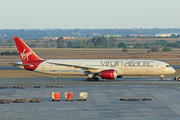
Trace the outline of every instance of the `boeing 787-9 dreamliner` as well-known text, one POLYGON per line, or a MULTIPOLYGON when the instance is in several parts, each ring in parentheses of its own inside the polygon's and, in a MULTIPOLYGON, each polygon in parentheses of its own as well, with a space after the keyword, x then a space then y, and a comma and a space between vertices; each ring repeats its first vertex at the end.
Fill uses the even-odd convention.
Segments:
POLYGON ((135 76, 160 76, 160 80, 162 80, 165 74, 166 75, 175 73, 175 70, 168 64, 164 62, 155 60, 125 60, 117 59, 119 60, 109 59, 78 59, 51 59, 47 60, 39 58, 28 46, 21 38, 17 37, 13 37, 20 55, 22 62, 18 62, 13 64, 14 66, 23 67, 27 70, 43 73, 58 75, 79 75, 88 76, 87 81, 98 81, 99 78, 112 80, 115 79, 120 78, 127 75, 130 76, 130 75, 135 76))

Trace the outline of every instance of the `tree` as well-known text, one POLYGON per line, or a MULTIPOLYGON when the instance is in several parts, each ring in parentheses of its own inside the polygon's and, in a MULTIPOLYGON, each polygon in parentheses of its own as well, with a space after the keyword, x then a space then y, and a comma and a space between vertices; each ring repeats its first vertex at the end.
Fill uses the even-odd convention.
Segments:
POLYGON ((29 44, 29 47, 35 47, 35 44, 29 44))
POLYGON ((179 45, 178 43, 177 48, 180 48, 180 44, 179 45))
POLYGON ((15 52, 10 53, 13 55, 19 55, 19 53, 14 51, 15 52))
POLYGON ((93 39, 89 39, 86 43, 87 45, 91 43, 95 44, 91 41, 93 41, 93 39))
POLYGON ((132 48, 139 49, 140 43, 136 43, 134 47, 132 48))
POLYGON ((127 52, 129 51, 125 48, 123 48, 122 52, 127 52))
POLYGON ((96 37, 92 37, 94 38, 88 40, 87 43, 88 46, 91 42, 92 43, 96 46, 97 46, 97 42, 98 38, 96 35, 96 37))
POLYGON ((103 37, 99 37, 97 40, 97 46, 101 46, 106 47, 107 45, 107 38, 103 37))
POLYGON ((126 48, 126 44, 125 46, 124 42, 120 42, 118 45, 118 48, 126 48))
POLYGON ((165 40, 158 40, 153 43, 156 45, 158 45, 167 46, 167 41, 165 40))
POLYGON ((78 40, 75 45, 76 48, 87 48, 88 46, 85 41, 82 41, 78 40))
POLYGON ((90 43, 88 44, 89 48, 93 48, 94 46, 94 44, 92 43, 90 43))
POLYGON ((73 48, 73 42, 69 41, 67 45, 68 48, 73 48))
POLYGON ((59 37, 57 40, 57 48, 64 48, 64 41, 63 37, 59 37))
POLYGON ((150 49, 151 47, 152 46, 148 45, 147 41, 144 45, 145 50, 146 49, 150 49))
POLYGON ((19 53, 17 52, 11 52, 7 51, 5 52, 1 52, 1 55, 19 55, 19 53))
POLYGON ((50 38, 49 43, 53 43, 55 41, 51 39, 50 38))
POLYGON ((165 47, 165 49, 164 47, 162 51, 171 51, 172 49, 168 47, 165 47))
POLYGON ((170 42, 166 45, 169 47, 173 47, 173 43, 170 42))
POLYGON ((35 41, 38 43, 39 43, 39 40, 35 41))
POLYGON ((11 52, 7 51, 5 52, 1 52, 1 55, 11 55, 11 52))
POLYGON ((116 47, 116 43, 117 41, 114 37, 110 37, 109 39, 108 46, 111 47, 116 47))
POLYGON ((173 34, 169 37, 172 38, 176 38, 176 36, 177 35, 173 34))
POLYGON ((151 48, 151 52, 158 52, 159 51, 159 47, 158 46, 154 46, 151 48))
POLYGON ((129 35, 127 35, 126 38, 131 38, 131 36, 129 35))
POLYGON ((139 44, 139 49, 144 49, 144 44, 139 44))
POLYGON ((177 38, 180 38, 180 34, 179 35, 178 33, 177 38))
POLYGON ((96 47, 97 45, 98 37, 96 36, 97 37, 93 37, 92 42, 96 47))
POLYGON ((147 53, 150 54, 151 52, 151 50, 148 50, 147 53))

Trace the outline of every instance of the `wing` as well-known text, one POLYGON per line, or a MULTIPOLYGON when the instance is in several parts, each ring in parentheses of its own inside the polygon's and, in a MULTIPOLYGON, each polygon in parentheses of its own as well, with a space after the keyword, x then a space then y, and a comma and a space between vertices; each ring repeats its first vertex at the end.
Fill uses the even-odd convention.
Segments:
POLYGON ((101 68, 94 68, 81 66, 74 65, 66 64, 58 63, 46 62, 50 64, 51 64, 64 66, 71 67, 78 68, 84 71, 89 71, 93 73, 98 72, 99 72, 103 69, 101 68))

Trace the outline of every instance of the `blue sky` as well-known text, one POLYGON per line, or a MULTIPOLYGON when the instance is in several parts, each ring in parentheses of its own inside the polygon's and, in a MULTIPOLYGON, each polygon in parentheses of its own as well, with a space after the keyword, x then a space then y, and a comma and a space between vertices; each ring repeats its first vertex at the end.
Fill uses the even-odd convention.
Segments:
POLYGON ((61 29, 73 29, 78 28, 83 29, 88 28, 90 29, 115 28, 119 29, 124 28, 180 28, 180 17, 179 13, 180 9, 180 0, 0 0, 0 29, 52 29, 56 28, 61 29))

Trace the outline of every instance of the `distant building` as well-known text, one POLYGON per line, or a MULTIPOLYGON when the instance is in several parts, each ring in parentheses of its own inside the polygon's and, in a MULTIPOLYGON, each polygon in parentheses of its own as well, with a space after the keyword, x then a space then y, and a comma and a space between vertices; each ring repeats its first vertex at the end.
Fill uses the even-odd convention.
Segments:
POLYGON ((57 40, 59 38, 57 37, 44 37, 44 39, 48 40, 52 39, 53 40, 57 40))
POLYGON ((119 38, 123 36, 121 35, 104 35, 103 37, 107 38, 114 37, 119 38))
POLYGON ((63 37, 63 39, 71 39, 71 37, 69 36, 65 36, 67 37, 63 37))
POLYGON ((177 35, 180 34, 180 33, 158 33, 152 36, 157 37, 169 37, 173 34, 177 35))
POLYGON ((140 35, 138 34, 130 34, 131 37, 138 37, 140 35))
POLYGON ((131 37, 151 37, 151 35, 147 35, 135 34, 130 34, 131 37))

